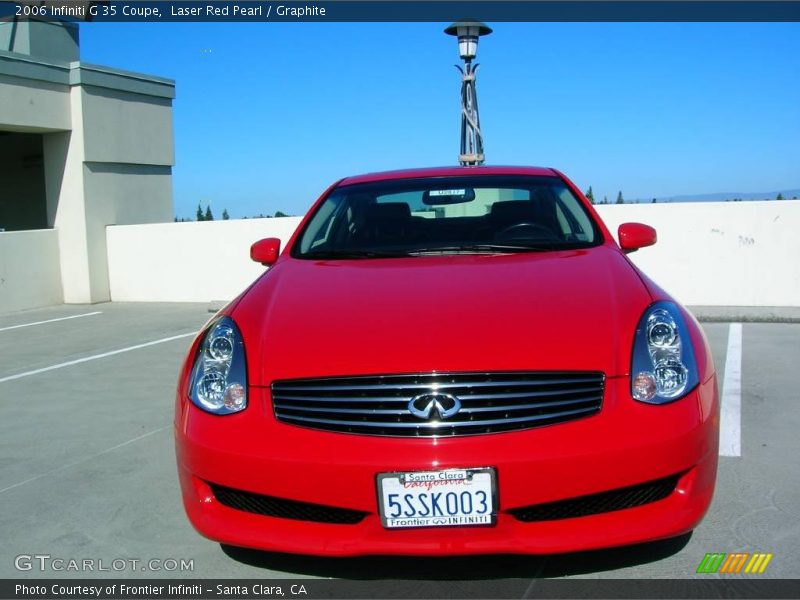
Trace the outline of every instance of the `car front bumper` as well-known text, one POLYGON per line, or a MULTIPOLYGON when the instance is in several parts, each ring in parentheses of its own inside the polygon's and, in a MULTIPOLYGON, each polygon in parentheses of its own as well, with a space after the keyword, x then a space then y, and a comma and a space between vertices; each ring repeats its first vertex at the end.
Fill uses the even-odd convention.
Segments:
POLYGON ((676 536, 689 531, 700 522, 712 499, 717 468, 719 411, 716 381, 713 376, 680 401, 656 407, 631 400, 628 378, 608 378, 602 410, 596 415, 575 421, 508 433, 432 439, 389 438, 324 432, 279 423, 272 414, 268 388, 251 388, 248 410, 222 417, 206 414, 179 396, 175 430, 178 467, 185 509, 192 524, 204 536, 225 544, 283 552, 331 556, 382 555, 441 555, 507 553, 550 554, 630 544, 676 536), (489 466, 496 468, 498 493, 497 520, 495 526, 403 529, 384 529, 378 513, 377 475, 381 473, 489 466), (515 509, 597 494, 675 475, 678 483, 668 497, 634 507, 582 516, 527 522, 517 518, 515 509), (215 496, 210 484, 277 498, 360 511, 367 515, 356 524, 336 524, 267 516, 223 505, 215 496))

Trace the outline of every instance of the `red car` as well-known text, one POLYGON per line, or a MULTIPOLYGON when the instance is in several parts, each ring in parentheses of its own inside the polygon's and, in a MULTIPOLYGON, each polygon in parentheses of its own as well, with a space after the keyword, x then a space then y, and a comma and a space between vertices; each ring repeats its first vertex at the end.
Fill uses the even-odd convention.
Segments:
POLYGON ((619 227, 619 246, 583 195, 563 174, 548 168, 456 167, 379 173, 343 179, 322 194, 282 253, 277 238, 254 243, 251 258, 272 268, 206 324, 189 351, 178 385, 175 420, 177 459, 185 511, 202 535, 225 544, 284 552, 336 556, 373 554, 440 555, 487 553, 552 553, 615 546, 681 535, 697 526, 711 502, 717 467, 719 407, 715 369, 705 336, 694 318, 632 264, 625 254, 657 241, 653 228, 629 222, 619 227))

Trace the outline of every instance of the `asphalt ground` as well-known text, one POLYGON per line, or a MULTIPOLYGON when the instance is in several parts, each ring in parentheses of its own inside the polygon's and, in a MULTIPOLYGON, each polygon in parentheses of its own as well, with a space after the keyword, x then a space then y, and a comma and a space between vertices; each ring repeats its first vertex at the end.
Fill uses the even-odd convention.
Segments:
MULTIPOLYGON (((796 379, 800 357, 800 323, 746 323, 742 325, 740 456, 721 456, 715 497, 707 517, 693 534, 675 540, 602 551, 543 557, 511 556, 432 558, 391 558, 319 559, 227 548, 199 536, 183 514, 175 467, 171 424, 174 392, 179 365, 195 331, 211 316, 206 304, 151 304, 113 303, 87 306, 71 305, 0 315, 0 578, 296 578, 315 577, 375 579, 473 580, 469 585, 484 585, 489 598, 501 579, 510 578, 528 592, 540 577, 622 578, 718 578, 726 575, 695 574, 706 552, 766 552, 774 554, 762 578, 800 578, 800 443, 800 410, 796 379), (94 571, 55 570, 51 559, 93 560, 94 571), (118 558, 128 562, 121 570, 97 571, 101 563, 107 568, 118 558), (192 570, 180 570, 171 562, 191 562, 192 570), (49 555, 44 570, 40 559, 16 557, 49 555)), ((704 325, 712 347, 722 388, 726 367, 733 373, 738 361, 728 361, 729 336, 738 325, 711 321, 704 325)), ((727 391, 735 396, 735 380, 727 391)))

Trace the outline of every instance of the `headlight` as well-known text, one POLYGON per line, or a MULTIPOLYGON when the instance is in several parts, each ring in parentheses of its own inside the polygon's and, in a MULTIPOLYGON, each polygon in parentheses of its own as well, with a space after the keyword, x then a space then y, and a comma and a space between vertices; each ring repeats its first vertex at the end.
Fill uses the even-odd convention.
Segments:
POLYGON ((207 330, 199 347, 191 375, 189 394, 193 403, 205 411, 221 415, 238 412, 247 407, 247 389, 245 353, 241 335, 233 320, 224 315, 212 323, 207 330))
POLYGON ((635 334, 632 358, 631 383, 631 391, 633 398, 639 401, 655 404, 662 404, 676 400, 684 396, 698 384, 699 378, 694 354, 688 330, 681 312, 674 303, 663 301, 650 305, 640 320, 635 334))

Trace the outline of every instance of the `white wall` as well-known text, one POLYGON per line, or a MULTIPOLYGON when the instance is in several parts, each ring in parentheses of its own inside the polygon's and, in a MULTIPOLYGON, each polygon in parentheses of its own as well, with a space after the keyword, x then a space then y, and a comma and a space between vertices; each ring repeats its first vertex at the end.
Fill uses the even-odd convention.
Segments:
POLYGON ((285 245, 300 222, 300 217, 114 226, 107 228, 107 239, 110 291, 112 301, 166 301, 205 302, 232 299, 264 271, 264 267, 249 260, 249 249, 252 243, 266 237, 279 237, 285 245))
POLYGON ((84 162, 84 198, 86 229, 86 244, 89 254, 93 258, 89 263, 89 272, 94 286, 105 291, 106 297, 99 300, 108 299, 109 290, 106 239, 106 225, 114 224, 168 223, 172 221, 172 185, 171 168, 159 165, 127 164, 84 162))
MULTIPOLYGON (((636 220, 654 226, 658 232, 659 243, 631 254, 632 260, 655 281, 685 304, 716 306, 800 306, 800 201, 770 201, 764 202, 651 204, 598 206, 598 211, 615 236, 619 223, 636 220)), ((107 231, 111 300, 154 301, 202 301, 232 299, 264 269, 249 260, 248 249, 251 243, 263 237, 279 237, 286 243, 300 218, 285 218, 108 227, 107 231)))
POLYGON ((13 232, 0 232, 0 312, 7 312, 57 304, 63 302, 59 260, 58 231, 50 229, 13 232))
POLYGON ((800 201, 742 202, 606 205, 595 207, 615 237, 619 223, 637 221, 656 227, 658 236, 657 245, 629 254, 634 263, 683 304, 715 306, 800 306, 800 201))

